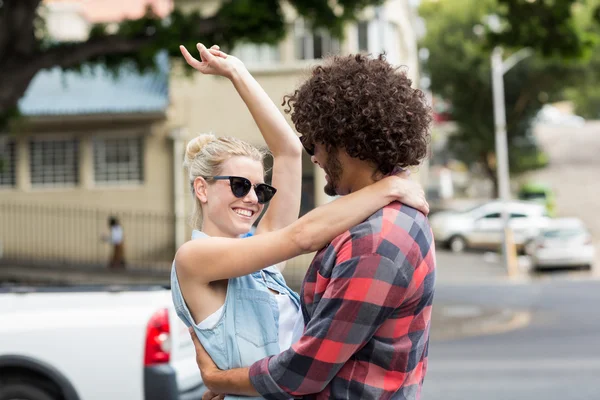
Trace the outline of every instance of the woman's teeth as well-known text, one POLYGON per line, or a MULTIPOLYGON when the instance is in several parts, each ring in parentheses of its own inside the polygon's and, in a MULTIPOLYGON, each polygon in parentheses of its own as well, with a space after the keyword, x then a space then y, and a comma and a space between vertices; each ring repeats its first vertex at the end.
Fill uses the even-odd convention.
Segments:
POLYGON ((253 213, 252 211, 243 209, 234 209, 234 212, 240 215, 248 217, 252 217, 253 213))

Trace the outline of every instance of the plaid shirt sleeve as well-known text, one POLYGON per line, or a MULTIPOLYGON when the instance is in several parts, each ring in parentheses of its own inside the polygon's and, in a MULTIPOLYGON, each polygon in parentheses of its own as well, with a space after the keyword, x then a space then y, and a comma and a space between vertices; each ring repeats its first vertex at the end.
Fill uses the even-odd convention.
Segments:
POLYGON ((410 289, 411 278, 390 259, 378 254, 369 254, 353 257, 334 266, 328 279, 318 274, 315 292, 323 294, 307 326, 303 337, 289 349, 281 354, 260 360, 250 367, 250 379, 256 390, 266 399, 287 399, 321 392, 349 359, 356 352, 368 341, 396 308, 402 303, 410 289))

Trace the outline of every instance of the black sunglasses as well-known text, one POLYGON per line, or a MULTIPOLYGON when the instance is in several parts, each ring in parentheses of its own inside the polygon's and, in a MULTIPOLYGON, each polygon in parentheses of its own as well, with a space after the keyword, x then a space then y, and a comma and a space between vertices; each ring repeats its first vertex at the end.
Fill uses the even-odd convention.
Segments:
POLYGON ((307 152, 309 156, 314 156, 315 148, 313 144, 309 143, 309 142, 305 136, 300 136, 299 139, 306 152, 307 152))
POLYGON ((247 178, 234 176, 214 176, 212 177, 207 177, 204 179, 223 180, 229 180, 231 190, 234 196, 238 198, 241 198, 247 195, 253 186, 259 203, 260 204, 268 203, 272 199, 276 192, 276 188, 264 183, 253 185, 247 178))

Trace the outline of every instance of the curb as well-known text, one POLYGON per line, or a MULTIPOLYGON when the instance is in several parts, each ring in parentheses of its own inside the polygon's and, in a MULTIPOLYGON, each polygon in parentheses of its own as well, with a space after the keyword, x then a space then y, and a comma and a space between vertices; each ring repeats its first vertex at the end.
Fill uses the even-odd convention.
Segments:
MULTIPOLYGON (((432 317, 431 339, 438 341, 449 341, 472 337, 500 334, 524 328, 531 323, 532 316, 531 312, 524 310, 513 310, 509 309, 491 310, 479 310, 478 315, 452 315, 451 310, 460 306, 447 307, 441 306, 442 310, 436 313, 434 310, 432 317)), ((474 309, 477 307, 465 306, 474 309)))
POLYGON ((169 272, 156 272, 148 273, 132 270, 119 271, 121 270, 112 271, 105 269, 45 268, 39 267, 12 266, 2 265, 0 268, 0 282, 18 282, 21 284, 37 284, 42 283, 46 285, 84 285, 88 284, 107 285, 117 284, 118 285, 155 284, 164 285, 169 284, 169 272))

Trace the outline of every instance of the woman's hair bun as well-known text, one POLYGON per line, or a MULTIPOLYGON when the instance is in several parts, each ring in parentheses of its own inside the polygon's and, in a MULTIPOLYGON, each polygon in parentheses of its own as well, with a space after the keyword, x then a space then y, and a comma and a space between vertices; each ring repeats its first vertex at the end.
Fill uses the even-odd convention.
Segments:
POLYGON ((216 136, 212 134, 201 134, 188 142, 185 155, 184 163, 186 166, 189 165, 202 150, 205 146, 212 142, 217 140, 216 136))

